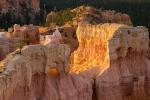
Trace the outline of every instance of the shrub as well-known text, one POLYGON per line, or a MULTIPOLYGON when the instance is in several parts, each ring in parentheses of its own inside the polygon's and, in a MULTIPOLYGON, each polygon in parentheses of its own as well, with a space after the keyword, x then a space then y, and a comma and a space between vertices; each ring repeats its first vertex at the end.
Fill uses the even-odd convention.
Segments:
MULTIPOLYGON (((75 16, 76 14, 70 11, 70 9, 66 9, 68 10, 62 10, 57 13, 57 15, 52 17, 52 23, 55 23, 57 25, 62 25, 66 23, 64 22, 67 22, 72 21, 72 20, 75 16)), ((46 22, 45 24, 46 26, 51 24, 49 23, 51 22, 46 22)))

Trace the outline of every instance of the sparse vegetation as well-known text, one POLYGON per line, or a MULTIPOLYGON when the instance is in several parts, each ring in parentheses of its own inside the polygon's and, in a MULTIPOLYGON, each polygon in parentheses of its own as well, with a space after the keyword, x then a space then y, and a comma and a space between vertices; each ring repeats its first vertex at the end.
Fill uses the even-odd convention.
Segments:
MULTIPOLYGON (((45 22, 45 18, 46 14, 53 10, 55 9, 53 8, 57 8, 58 11, 61 10, 69 8, 72 8, 70 9, 77 7, 81 5, 86 5, 93 6, 97 8, 110 9, 125 13, 129 14, 130 15, 133 22, 134 26, 140 25, 148 27, 150 29, 150 10, 147 9, 150 9, 150 4, 149 0, 56 0, 41 0, 40 6, 41 10, 39 15, 38 13, 35 19, 36 20, 36 24, 43 25, 46 23, 47 26, 47 22, 45 22)), ((21 18, 15 18, 14 11, 2 15, 0 12, 0 23, 1 23, 0 27, 3 28, 7 28, 11 26, 16 23, 20 24, 27 24, 30 22, 25 22, 23 23, 21 19, 20 21, 21 18)), ((60 16, 57 16, 55 19, 56 22, 60 22, 58 23, 60 24, 64 22, 59 19, 61 19, 60 16)), ((29 17, 28 14, 27 14, 23 12, 25 14, 21 14, 27 16, 26 19, 26 20, 30 21, 28 17, 29 17)), ((32 12, 32 9, 28 9, 27 12, 32 12)), ((21 5, 24 6, 26 5, 21 5)))
POLYGON ((150 10, 146 10, 149 9, 150 9, 150 4, 149 0, 137 0, 139 1, 135 0, 112 0, 110 1, 114 1, 116 2, 112 2, 105 0, 56 0, 58 1, 54 0, 42 0, 41 7, 42 10, 44 4, 45 6, 45 8, 48 13, 50 10, 54 10, 54 6, 55 7, 59 10, 62 9, 60 10, 68 8, 73 8, 77 7, 81 5, 86 5, 93 6, 97 8, 109 9, 118 11, 124 13, 126 13, 130 15, 133 22, 134 26, 140 25, 145 26, 149 28, 150 28, 150 16, 149 18, 150 14, 150 10), (130 3, 133 2, 135 3, 130 3))
POLYGON ((68 10, 62 10, 58 12, 57 12, 56 16, 53 16, 52 18, 52 22, 46 22, 46 26, 49 26, 50 23, 53 23, 57 25, 62 25, 66 23, 64 22, 67 22, 72 21, 72 20, 75 16, 76 14, 70 11, 70 9, 66 9, 68 10))

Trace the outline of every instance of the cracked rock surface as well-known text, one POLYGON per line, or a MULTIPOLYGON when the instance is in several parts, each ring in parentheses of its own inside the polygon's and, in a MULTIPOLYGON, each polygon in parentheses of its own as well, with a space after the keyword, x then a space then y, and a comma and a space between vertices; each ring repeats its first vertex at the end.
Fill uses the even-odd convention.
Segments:
POLYGON ((26 46, 22 51, 21 55, 14 53, 10 54, 4 61, 3 68, 4 66, 4 71, 0 75, 0 100, 150 100, 150 90, 149 85, 150 81, 150 62, 146 56, 149 42, 148 34, 148 30, 144 27, 135 27, 118 24, 113 24, 89 25, 80 24, 77 30, 77 37, 79 42, 79 46, 77 50, 70 54, 70 49, 68 45, 62 44, 53 44, 49 46, 39 45, 34 45, 26 46), (59 72, 59 75, 56 77, 51 77, 48 71, 52 68, 56 68, 59 72), (70 69, 69 73, 66 69, 70 69))

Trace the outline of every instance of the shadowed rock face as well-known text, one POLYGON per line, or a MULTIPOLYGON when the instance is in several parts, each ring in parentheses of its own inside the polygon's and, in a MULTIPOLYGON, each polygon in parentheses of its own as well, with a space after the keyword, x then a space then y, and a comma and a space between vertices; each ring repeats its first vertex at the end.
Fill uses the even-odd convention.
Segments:
POLYGON ((16 24, 15 24, 12 32, 8 32, 7 35, 7 37, 11 40, 15 42, 18 42, 18 40, 27 39, 28 40, 28 44, 38 44, 40 41, 40 34, 38 28, 38 26, 28 25, 21 26, 16 24))
POLYGON ((1 61, 4 57, 5 59, 6 54, 10 53, 9 52, 9 42, 7 38, 6 40, 6 35, 5 37, 6 32, 0 32, 0 59, 1 61))
POLYGON ((4 26, 2 27, 7 26, 4 24, 8 24, 11 25, 15 23, 36 23, 36 21, 34 21, 40 12, 40 0, 0 0, 0 13, 1 17, 0 18, 1 22, 1 26, 4 26))
POLYGON ((148 37, 148 30, 144 27, 133 27, 124 25, 116 24, 89 25, 80 24, 77 30, 77 37, 79 42, 79 46, 77 50, 72 54, 70 60, 70 49, 68 45, 56 43, 52 44, 48 46, 38 45, 33 45, 25 47, 22 51, 22 55, 12 54, 5 59, 3 65, 4 71, 0 75, 0 100, 149 100, 150 93, 149 90, 150 77, 149 73, 150 69, 150 62, 146 56, 145 56, 148 49, 149 38, 148 37), (60 75, 54 78, 50 76, 49 71, 52 68, 56 68, 60 75), (68 74, 68 69, 71 71, 68 74), (71 64, 69 63, 71 58, 71 64))
POLYGON ((10 7, 13 7, 14 10, 15 8, 19 8, 19 6, 21 6, 21 4, 24 4, 24 3, 27 4, 27 6, 31 6, 34 9, 36 10, 37 9, 37 10, 40 10, 38 9, 39 8, 39 4, 40 3, 39 0, 30 0, 30 3, 29 0, 26 0, 26 1, 21 1, 21 0, 14 0, 13 2, 11 0, 2 0, 0 1, 0 6, 2 11, 3 10, 4 11, 5 10, 5 11, 8 11, 10 9, 13 10, 10 7), (16 4, 15 3, 16 3, 16 4), (15 4, 15 5, 14 4, 15 4))
POLYGON ((8 53, 9 54, 11 52, 15 51, 18 48, 22 41, 25 41, 25 44, 24 45, 34 44, 38 44, 40 41, 40 34, 37 26, 27 25, 26 26, 14 25, 14 28, 9 30, 12 30, 8 32, 1 32, 0 35, 0 50, 1 48, 0 56, 0 60, 4 59, 8 53))

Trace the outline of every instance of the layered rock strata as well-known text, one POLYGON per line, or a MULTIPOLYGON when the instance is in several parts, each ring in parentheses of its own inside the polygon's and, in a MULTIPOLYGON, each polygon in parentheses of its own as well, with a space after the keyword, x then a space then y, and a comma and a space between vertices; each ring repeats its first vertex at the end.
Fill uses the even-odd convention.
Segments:
POLYGON ((96 25, 90 25, 80 24, 77 30, 77 37, 79 42, 79 46, 77 50, 72 53, 70 58, 70 50, 69 46, 64 44, 54 43, 48 46, 38 45, 33 45, 25 47, 22 51, 21 55, 14 53, 9 55, 0 65, 2 65, 4 70, 0 75, 0 100, 150 100, 150 90, 149 85, 150 81, 150 62, 147 57, 147 52, 149 48, 149 41, 148 32, 147 28, 140 26, 136 27, 128 26, 120 24, 106 24, 96 25), (52 77, 49 73, 52 68, 58 71, 57 77, 52 77), (71 65, 70 63, 70 59, 71 59, 71 65))
POLYGON ((14 51, 22 45, 37 44, 39 44, 40 40, 40 34, 37 26, 29 25, 21 26, 16 24, 15 23, 14 28, 10 28, 8 32, 1 32, 0 35, 0 51, 1 49, 0 56, 0 60, 1 60, 6 57, 7 53, 8 55, 9 53, 14 51))
POLYGON ((144 27, 132 27, 123 25, 115 24, 104 24, 100 25, 79 25, 77 32, 77 37, 79 41, 79 46, 77 50, 73 53, 71 59, 72 59, 72 63, 71 68, 72 72, 78 73, 84 77, 93 78, 95 81, 95 91, 97 99, 95 100, 149 100, 149 78, 150 62, 146 56, 145 56, 149 47, 149 43, 148 30, 144 27))
POLYGON ((54 44, 49 47, 38 45, 25 47, 22 51, 22 55, 15 54, 11 54, 11 56, 4 61, 5 63, 3 64, 5 69, 0 75, 0 88, 1 86, 0 95, 0 100, 92 100, 92 81, 83 78, 77 75, 73 74, 69 74, 64 70, 66 69, 69 62, 67 62, 69 57, 69 51, 68 53, 69 48, 67 45, 59 44, 54 44), (55 78, 51 77, 47 71, 51 68, 57 68, 59 71, 59 77, 55 78))

